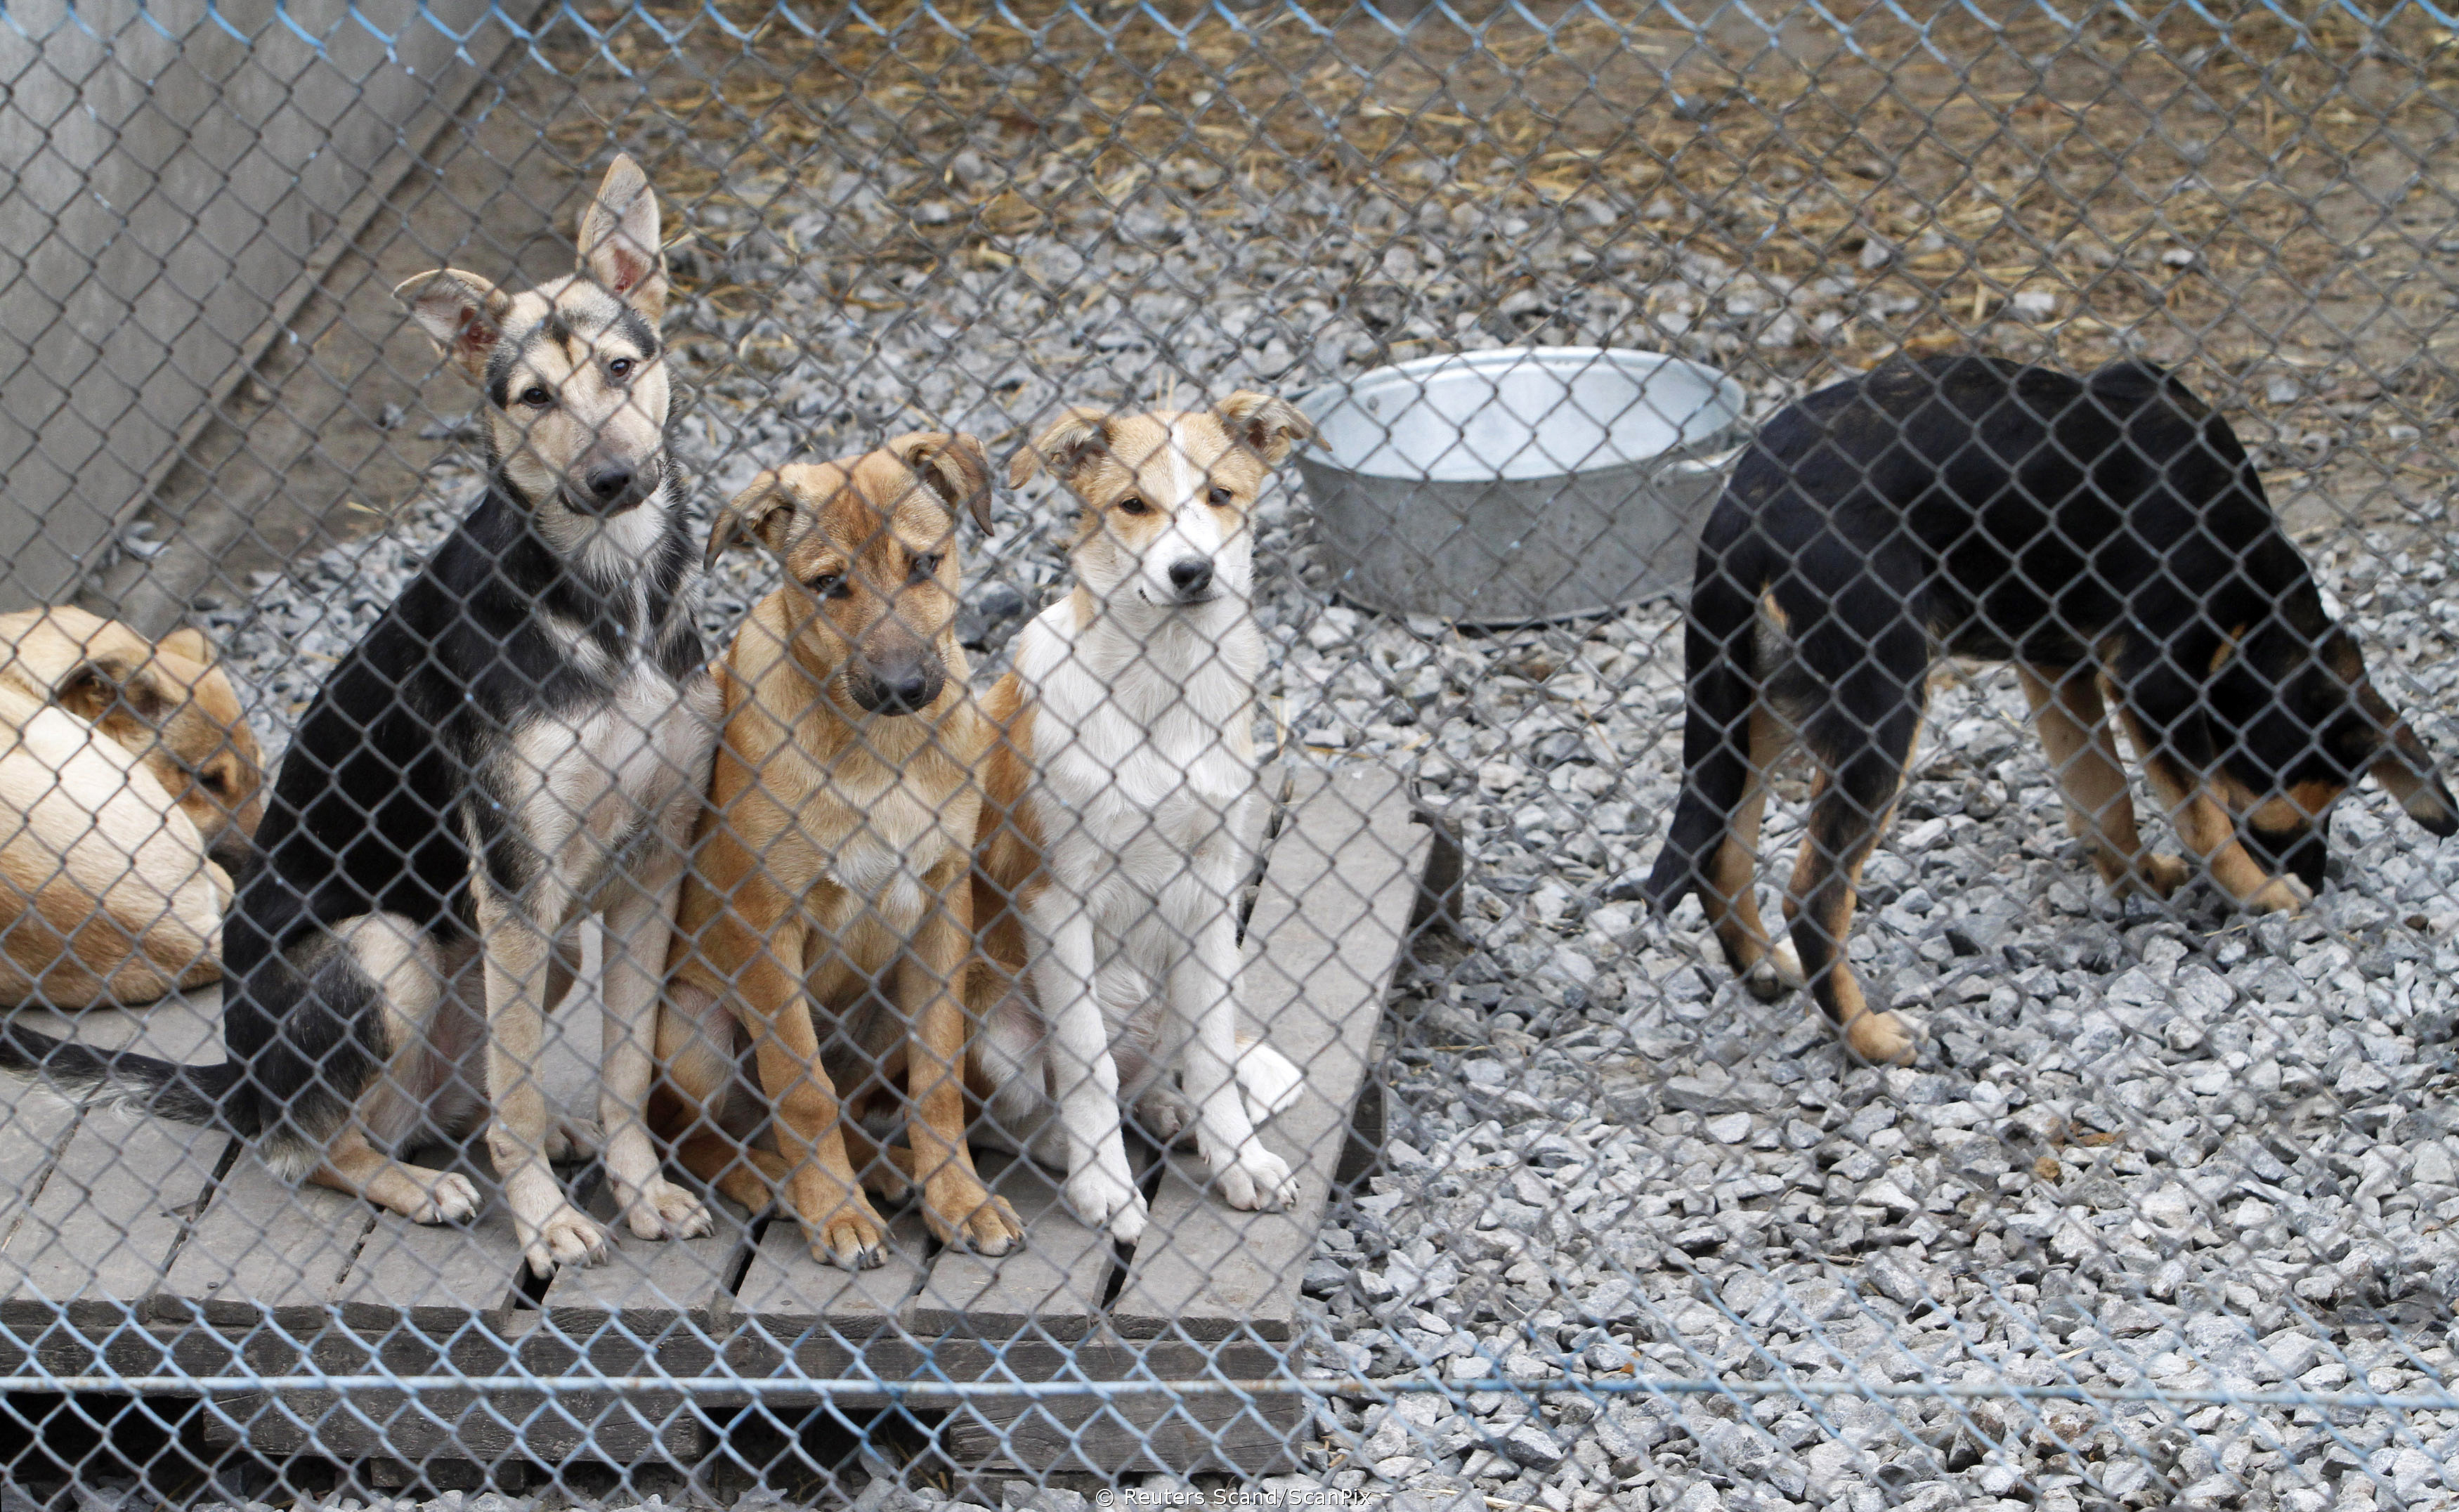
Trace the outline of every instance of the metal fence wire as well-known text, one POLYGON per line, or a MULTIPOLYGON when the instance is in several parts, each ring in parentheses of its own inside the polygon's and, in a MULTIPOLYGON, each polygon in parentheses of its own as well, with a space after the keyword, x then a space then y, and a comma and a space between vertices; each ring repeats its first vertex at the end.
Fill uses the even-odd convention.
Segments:
POLYGON ((2459 19, 2426 0, 2129 4, 893 0, 878 5, 42 0, 0 11, 0 1507, 823 1504, 877 1512, 1248 1502, 1431 1512, 2459 1507, 2459 1127, 2451 1111, 2459 914, 2449 483, 2459 440, 2459 19))

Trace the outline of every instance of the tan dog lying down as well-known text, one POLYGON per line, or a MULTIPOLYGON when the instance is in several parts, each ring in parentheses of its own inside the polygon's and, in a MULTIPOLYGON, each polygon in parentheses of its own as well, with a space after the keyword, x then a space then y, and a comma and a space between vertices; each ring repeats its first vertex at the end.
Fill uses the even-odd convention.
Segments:
POLYGON ((202 634, 182 628, 155 645, 128 627, 70 606, 0 616, 0 1004, 81 1008, 104 1001, 139 1002, 217 980, 220 920, 263 808, 260 747, 202 634))

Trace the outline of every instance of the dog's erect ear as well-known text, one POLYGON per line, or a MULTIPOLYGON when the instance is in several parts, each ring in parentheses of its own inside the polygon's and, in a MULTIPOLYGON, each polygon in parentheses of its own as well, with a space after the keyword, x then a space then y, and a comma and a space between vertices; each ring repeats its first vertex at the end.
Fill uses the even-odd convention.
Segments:
POLYGON ((511 299, 493 284, 470 273, 449 268, 423 273, 398 285, 394 296, 406 304, 445 359, 455 364, 475 381, 482 381, 488 358, 502 334, 503 322, 511 307, 511 299))
POLYGON ((215 651, 201 631, 192 626, 187 626, 173 631, 158 643, 158 650, 208 666, 215 664, 215 651))
POLYGON ((890 441, 888 448, 953 508, 969 512, 985 536, 993 532, 991 513, 992 480, 986 450, 978 439, 968 433, 917 432, 890 441))
POLYGON ((595 199, 580 217, 578 239, 579 270, 636 309, 654 325, 662 318, 668 290, 667 276, 662 253, 660 211, 655 193, 641 168, 628 156, 620 156, 612 162, 595 199))
POLYGON ((764 471, 722 510, 713 522, 704 560, 712 568, 725 549, 743 539, 756 539, 783 556, 787 531, 796 511, 796 500, 778 470, 764 471))
POLYGON ((1215 414, 1230 439, 1259 455, 1269 465, 1277 466, 1288 459, 1296 442, 1313 438, 1315 432, 1312 422, 1288 400, 1251 390, 1239 390, 1218 404, 1215 414))
POLYGON ((143 660, 116 652, 93 655, 74 667, 54 690, 54 700, 65 709, 98 724, 115 716, 127 715, 151 725, 174 710, 180 702, 143 660))
POLYGON ((1088 462, 1108 450, 1110 417, 1105 411, 1084 407, 1070 408, 1041 432, 1031 445, 1016 453, 1008 467, 1010 486, 1019 488, 1045 465, 1061 481, 1070 481, 1088 462))

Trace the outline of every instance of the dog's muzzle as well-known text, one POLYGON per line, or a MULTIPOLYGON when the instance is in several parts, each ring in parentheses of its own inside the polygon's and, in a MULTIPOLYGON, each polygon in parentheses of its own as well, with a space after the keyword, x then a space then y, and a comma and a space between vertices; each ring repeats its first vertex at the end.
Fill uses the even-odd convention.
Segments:
POLYGON ((945 686, 945 671, 933 665, 917 663, 911 666, 855 674, 848 679, 850 691, 856 704, 867 713, 899 716, 919 712, 935 703, 945 686))
POLYGON ((662 479, 662 463, 654 460, 641 467, 610 463, 592 468, 577 480, 567 481, 562 491, 567 503, 577 513, 610 519, 644 503, 662 479))

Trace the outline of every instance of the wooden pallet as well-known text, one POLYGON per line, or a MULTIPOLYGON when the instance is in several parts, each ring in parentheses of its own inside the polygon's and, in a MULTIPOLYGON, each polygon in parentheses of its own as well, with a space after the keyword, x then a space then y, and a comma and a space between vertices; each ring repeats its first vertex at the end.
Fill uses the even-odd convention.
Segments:
MULTIPOLYGON (((1266 1139, 1299 1170, 1301 1201, 1291 1213, 1243 1214, 1218 1201, 1190 1154, 1155 1160, 1147 1237, 1126 1255, 1064 1212, 1048 1175, 1025 1162, 983 1163, 1029 1228, 1024 1250, 997 1261, 935 1247, 911 1210, 894 1217, 894 1255, 885 1268, 853 1275, 814 1262, 796 1226, 726 1212, 717 1235, 676 1245, 619 1238, 613 1263, 528 1285, 500 1203, 465 1227, 419 1227, 337 1192, 291 1186, 223 1137, 30 1094, 0 1122, 0 1168, 18 1174, 0 1208, 0 1343, 14 1342, 16 1371, 136 1376, 663 1374, 776 1379, 1016 1382, 1264 1377, 1285 1371, 1298 1289, 1347 1140, 1382 1000, 1416 918, 1433 840, 1391 769, 1361 762, 1286 777, 1250 922, 1240 995, 1251 1021, 1309 1074, 1302 1101, 1269 1125, 1266 1139)), ((649 1395, 317 1390, 215 1394, 209 1432, 264 1454, 428 1460, 695 1458, 749 1394, 649 1395)), ((1160 1395, 1026 1399, 1020 1393, 917 1409, 957 1463, 1041 1470, 1225 1469, 1258 1475, 1287 1463, 1304 1398, 1160 1395)), ((48 1028, 201 1061, 219 1058, 217 1023, 210 995, 135 1013, 104 1012, 48 1028)), ((588 1102, 594 1005, 567 1007, 545 1079, 568 1104, 588 1102)), ((849 1414, 888 1406, 884 1392, 831 1396, 849 1414)), ((779 1406, 820 1399, 791 1392, 760 1398, 779 1406)))

